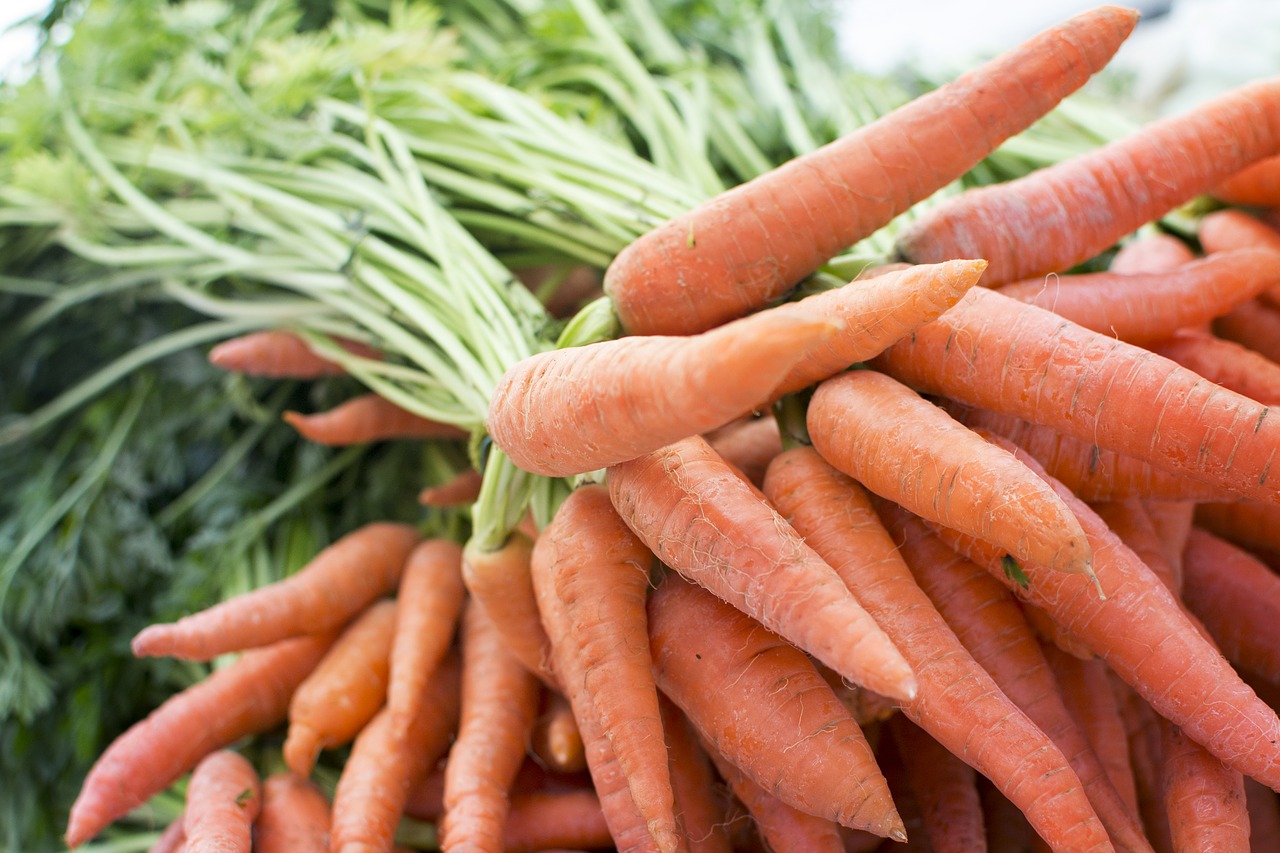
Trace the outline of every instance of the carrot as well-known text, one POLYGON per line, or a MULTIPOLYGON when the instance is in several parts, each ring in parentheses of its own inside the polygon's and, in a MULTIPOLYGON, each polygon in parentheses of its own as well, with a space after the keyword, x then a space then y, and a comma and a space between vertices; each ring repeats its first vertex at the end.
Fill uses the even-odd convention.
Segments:
POLYGON ((904 654, 920 682, 917 696, 900 704, 905 715, 952 753, 990 779, 1024 811, 1041 836, 1059 850, 1111 849, 1102 825, 1062 752, 1016 707, 966 651, 918 585, 899 553, 898 545, 881 522, 866 491, 820 456, 817 448, 796 448, 775 459, 766 476, 765 492, 777 508, 834 569, 904 654))
MULTIPOLYGON (((209 353, 209 362, 223 369, 251 376, 284 379, 312 379, 346 374, 346 370, 340 365, 316 354, 302 338, 295 334, 280 329, 246 334, 218 344, 209 353)), ((380 357, 376 350, 354 341, 338 340, 339 344, 348 351, 363 358, 376 359, 380 357)))
POLYGON ((902 714, 888 720, 887 726, 894 739, 908 781, 922 810, 922 819, 932 847, 936 853, 966 853, 987 848, 982 811, 973 768, 959 759, 902 714))
POLYGON ((1174 850, 1229 851, 1248 853, 1250 832, 1248 811, 1243 777, 1239 771, 1229 768, 1167 720, 1159 719, 1161 738, 1161 786, 1162 798, 1169 823, 1174 850))
POLYGON ((154 843, 148 848, 147 853, 184 853, 186 837, 183 822, 183 814, 172 820, 154 843))
POLYGON ((558 691, 548 689, 543 691, 545 698, 543 710, 535 722, 531 736, 533 753, 550 768, 562 772, 578 772, 586 767, 583 741, 567 699, 558 691))
POLYGON ((1232 251, 1247 248, 1280 252, 1280 232, 1257 217, 1240 210, 1226 209, 1206 214, 1198 223, 1197 236, 1204 251, 1211 254, 1232 251))
POLYGON ((725 805, 719 795, 715 766, 712 759, 701 745, 691 724, 678 707, 663 694, 659 694, 661 721, 669 756, 670 774, 678 819, 690 853, 730 853, 732 846, 725 823, 725 805))
POLYGON ((459 472, 445 482, 425 487, 419 492, 418 500, 421 505, 440 508, 467 505, 474 502, 479 495, 482 478, 480 472, 471 467, 459 472))
POLYGON ((1154 528, 1159 541, 1163 548, 1165 561, 1172 571, 1175 589, 1183 590, 1183 554, 1187 539, 1194 522, 1195 504, 1189 501, 1176 502, 1143 500, 1144 509, 1154 528))
POLYGON ((1269 406, 1280 402, 1280 364, 1239 343, 1209 334, 1183 332, 1149 345, 1152 351, 1181 365, 1210 381, 1269 406))
POLYGON ((758 313, 696 336, 636 336, 538 353, 515 364, 504 373, 492 395, 486 425, 492 440, 521 468, 535 474, 561 477, 588 472, 635 458, 679 439, 723 426, 770 399, 782 378, 807 352, 843 330, 841 322, 818 311, 789 305, 758 313))
POLYGON ((305 438, 316 443, 331 446, 342 446, 394 439, 436 439, 455 440, 467 438, 467 433, 454 425, 431 420, 404 409, 376 394, 370 393, 355 397, 325 412, 308 415, 293 411, 286 411, 282 417, 305 438))
POLYGON ((503 849, 509 853, 547 853, 557 846, 590 850, 610 847, 612 840, 602 814, 600 800, 590 788, 560 791, 534 792, 514 795, 503 835, 503 849))
POLYGON ((924 517, 999 545, 1017 559, 1039 563, 1066 572, 1091 572, 1089 551, 1079 525, 1049 488, 1010 454, 979 438, 944 412, 892 378, 871 370, 858 370, 824 381, 811 397, 805 422, 815 450, 830 464, 878 494, 924 517))
POLYGON ((472 600, 466 608, 462 628, 461 706, 458 736, 450 750, 446 765, 443 797, 444 817, 439 826, 441 850, 501 851, 512 784, 522 764, 536 712, 541 684, 507 649, 502 638, 483 609, 472 600))
POLYGON ((1104 66, 1132 30, 1138 16, 1132 10, 1106 6, 1075 17, 1045 31, 973 71, 842 138, 718 196, 642 236, 616 257, 605 272, 604 286, 625 329, 632 334, 686 334, 710 328, 770 304, 837 253, 886 224, 897 215, 961 176, 1010 136, 1020 132, 1104 66))
POLYGON ((776 419, 771 414, 760 417, 744 418, 704 436, 711 448, 727 462, 742 472, 748 481, 757 486, 762 482, 764 471, 770 460, 782 451, 782 440, 776 419))
POLYGON ((660 851, 674 851, 680 846, 674 811, 674 801, 647 636, 645 606, 653 557, 613 508, 606 486, 589 483, 576 489, 564 500, 534 546, 531 568, 535 592, 551 646, 554 668, 562 684, 566 684, 576 718, 583 718, 581 703, 585 700, 609 739, 637 807, 660 851), (564 618, 549 618, 547 609, 553 606, 564 618))
POLYGON ((1249 83, 1183 113, 1148 125, 1129 136, 1009 182, 972 189, 933 208, 899 233, 898 248, 903 260, 926 264, 950 258, 981 257, 991 262, 985 282, 990 286, 1062 271, 1102 252, 1121 238, 1211 188, 1231 174, 1263 158, 1280 152, 1280 77, 1249 83))
POLYGON ((1241 170, 1225 179, 1208 193, 1216 199, 1225 203, 1246 206, 1271 207, 1280 206, 1280 157, 1269 157, 1241 170))
POLYGON ((904 841, 901 823, 867 741, 857 725, 804 654, 738 610, 672 573, 660 583, 649 599, 650 640, 660 689, 687 715, 711 755, 721 755, 773 796, 808 814, 904 841))
POLYGON ((1272 361, 1280 361, 1280 309, 1261 298, 1243 303, 1212 322, 1212 330, 1215 335, 1251 349, 1272 361))
POLYGON ((541 622, 530 573, 533 542, 525 533, 514 532, 498 550, 486 551, 471 541, 464 547, 462 567, 464 583, 470 595, 480 603, 503 636, 508 648, 524 666, 555 690, 560 689, 550 667, 550 644, 541 622))
POLYGON ((1138 799, 1139 813, 1152 847, 1159 853, 1174 853, 1168 817, 1163 800, 1160 764, 1162 751, 1159 717, 1139 694, 1113 674, 1109 672, 1112 691, 1125 726, 1128 751, 1138 799))
POLYGON ((114 740, 92 766, 70 811, 66 839, 68 847, 77 847, 194 767, 206 755, 245 736, 270 729, 284 720, 291 694, 322 657, 336 635, 320 634, 286 640, 248 653, 173 696, 114 740))
POLYGON ((187 788, 183 822, 187 850, 196 853, 215 851, 219 853, 250 853, 252 842, 252 826, 261 809, 262 802, 261 781, 253 765, 237 752, 223 749, 214 752, 202 759, 192 772, 187 788))
POLYGON ((459 698, 459 661, 453 654, 439 667, 426 687, 425 698, 408 730, 402 733, 393 725, 389 710, 385 708, 359 733, 343 768, 333 797, 330 848, 333 853, 356 853, 360 851, 390 851, 412 783, 424 774, 446 750, 457 726, 459 698))
POLYGON ((1268 555, 1280 553, 1280 511, 1273 505, 1256 502, 1237 501, 1233 502, 1204 502, 1197 504, 1194 513, 1195 524, 1223 539, 1230 541, 1257 554, 1268 555))
POLYGON ((283 748, 285 762, 291 771, 301 777, 308 777, 321 750, 349 743, 379 711, 385 702, 392 644, 396 626, 397 604, 394 600, 384 599, 371 605, 344 630, 317 666, 298 687, 290 701, 288 733, 283 748))
POLYGON ((956 307, 872 361, 874 366, 921 392, 942 394, 964 403, 1051 426, 1067 434, 1251 499, 1280 501, 1280 470, 1269 463, 1280 448, 1280 418, 1270 417, 1267 407, 1201 379, 1195 374, 1145 350, 1084 329, 1049 312, 976 287, 956 307))
POLYGON ((898 712, 898 702, 848 682, 844 678, 820 662, 814 661, 815 666, 845 707, 864 730, 887 719, 898 712))
POLYGON ((1091 508, 1121 540, 1157 577, 1177 597, 1181 596, 1181 577, 1168 558, 1164 540, 1143 503, 1136 500, 1119 502, 1101 502, 1091 504, 1091 508))
POLYGON ((420 537, 415 529, 405 524, 378 522, 365 525, 328 546, 299 571, 279 581, 235 597, 173 623, 149 626, 133 638, 132 649, 137 656, 173 656, 186 659, 207 660, 224 653, 266 645, 289 637, 324 632, 341 626, 374 600, 395 590, 408 555, 420 537))
POLYGON ((1172 270, 1195 258, 1195 253, 1184 241, 1170 234, 1162 232, 1152 232, 1122 243, 1108 266, 1111 271, 1121 273, 1155 272, 1172 270))
POLYGON ((1128 342, 1146 345, 1164 339, 1180 329, 1203 325, 1280 284, 1280 252, 1258 248, 1239 248, 1185 263, 1174 270, 1128 273, 1108 271, 1059 276, 1055 275, 1007 284, 999 288, 1000 294, 1047 309, 1084 327, 1128 342))
POLYGON ((253 853, 327 853, 329 846, 330 804, 324 792, 311 781, 290 772, 279 772, 265 778, 262 788, 262 808, 253 828, 253 853))
POLYGON ((798 646, 853 682, 895 699, 914 696, 915 679, 901 654, 849 592, 838 576, 769 505, 699 438, 694 437, 607 470, 611 500, 624 520, 663 562, 798 646))
POLYGON ((1245 791, 1249 816, 1251 853, 1266 853, 1280 848, 1280 803, 1275 792, 1250 779, 1245 779, 1245 791))
POLYGON ((420 543, 409 554, 398 585, 396 619, 390 654, 386 704, 390 710, 394 725, 403 729, 415 715, 426 682, 446 655, 453 640, 466 593, 462 577, 462 547, 446 539, 433 538, 420 543))

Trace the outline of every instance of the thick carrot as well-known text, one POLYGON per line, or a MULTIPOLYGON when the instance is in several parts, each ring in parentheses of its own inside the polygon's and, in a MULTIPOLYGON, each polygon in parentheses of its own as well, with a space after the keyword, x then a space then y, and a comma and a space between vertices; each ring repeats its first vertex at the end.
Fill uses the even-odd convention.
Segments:
POLYGON ((645 605, 653 556, 612 507, 607 487, 589 483, 573 491, 562 503, 534 546, 531 568, 535 592, 551 646, 552 658, 559 680, 568 686, 568 696, 578 719, 583 716, 579 701, 586 701, 611 743, 634 800, 660 851, 673 851, 679 847, 672 789, 648 642, 645 605), (564 618, 546 618, 551 604, 564 618))
POLYGON ((765 490, 770 500, 838 574, 908 660, 920 684, 916 697, 901 704, 904 714, 952 753, 990 779, 1025 812, 1038 833, 1057 850, 1110 850, 1106 833, 1064 754, 1004 693, 968 653, 916 583, 895 542, 878 517, 867 492, 821 457, 816 448, 796 448, 775 459, 766 476, 765 490))
POLYGON ((771 398, 786 373, 810 350, 844 329, 842 322, 817 310, 788 305, 759 313, 695 336, 638 336, 543 352, 522 360, 506 371, 492 394, 486 425, 490 436, 518 467, 539 475, 564 476, 585 473, 634 458, 685 437, 710 431, 749 413, 771 398))
POLYGON ((1169 565, 1175 582, 1174 588, 1179 590, 1183 589, 1183 554, 1188 536, 1194 523, 1195 503, 1188 501, 1172 501, 1144 500, 1143 505, 1164 551, 1165 562, 1169 565))
POLYGON ((418 500, 421 505, 440 508, 466 505, 474 502, 479 495, 482 479, 480 472, 473 468, 466 468, 446 481, 435 485, 425 487, 419 492, 418 500))
POLYGON ((868 744, 861 730, 805 655, 740 611, 675 574, 669 574, 649 598, 650 639, 660 688, 689 718, 711 754, 726 758, 772 795, 805 813, 904 841, 902 825, 868 744))
POLYGON ((1160 718, 1158 722, 1161 734, 1161 793, 1170 828, 1171 839, 1175 850, 1248 852, 1250 843, 1249 817, 1243 777, 1239 771, 1229 768, 1167 720, 1160 718))
POLYGON ((975 70, 848 135, 723 194, 649 232, 617 256, 606 271, 604 285, 626 330, 633 334, 684 334, 704 330, 770 304, 834 255, 965 173, 1006 139, 1030 125, 1103 67, 1136 25, 1137 14, 1131 10, 1103 6, 1054 26, 975 70))
POLYGON ((394 600, 384 599, 371 605, 344 630, 317 666, 298 687, 290 701, 288 733, 283 748, 284 761, 292 772, 302 777, 308 777, 321 750, 349 743, 384 705, 390 665, 390 653, 396 627, 397 605, 394 600))
POLYGON ((814 448, 826 461, 877 494, 919 515, 1001 546, 1016 559, 1039 563, 1066 572, 1091 572, 1089 550, 1079 525, 1052 491, 1013 456, 977 436, 940 409, 894 379, 872 370, 856 370, 825 381, 815 391, 808 406, 806 423, 814 448))
POLYGON ((503 851, 503 828, 508 814, 512 784, 523 762, 538 703, 541 684, 511 653, 484 610, 472 600, 466 608, 462 628, 461 706, 458 736, 450 750, 445 772, 443 799, 445 817, 438 826, 442 850, 503 851))
POLYGON ((266 731, 284 720, 291 694, 322 657, 336 636, 331 633, 290 639, 245 654, 233 664, 217 670, 203 680, 169 698, 146 717, 114 740, 90 769, 70 813, 66 837, 69 848, 78 846, 167 786, 209 754, 249 734, 266 731))
POLYGON ((1246 347, 1273 361, 1280 362, 1280 308, 1263 299, 1255 299, 1241 304, 1229 312, 1215 319, 1211 325, 1213 334, 1246 347))
POLYGON ((282 417, 305 438, 316 443, 331 446, 343 446, 395 439, 463 439, 468 435, 465 431, 453 425, 430 420, 400 407, 378 395, 370 393, 355 397, 325 412, 308 414, 287 410, 282 417))
POLYGON ((541 622, 530 574, 530 561, 534 542, 524 533, 514 532, 500 548, 490 551, 478 547, 473 540, 464 547, 462 568, 464 583, 470 595, 479 602, 503 636, 509 650, 533 673, 554 689, 560 690, 550 667, 549 641, 541 622))
POLYGON ((252 842, 252 825, 261 810, 262 802, 261 780, 253 765, 238 752, 222 749, 209 754, 193 769, 187 788, 183 821, 186 849, 192 853, 250 853, 252 842))
POLYGON ((1112 272, 1123 273, 1155 272, 1172 270, 1196 257, 1195 253, 1186 242, 1170 234, 1159 232, 1154 232, 1140 236, 1121 244, 1108 267, 1112 272))
POLYGON ((699 438, 693 437, 608 470, 607 478, 612 500, 620 515, 661 561, 790 641, 853 682, 892 698, 908 698, 915 693, 915 679, 901 654, 831 569, 753 488, 699 438))
POLYGON ((557 690, 545 689, 542 711, 536 720, 531 735, 531 751, 551 769, 561 772, 577 772, 586 769, 584 746, 581 735, 573 715, 572 708, 565 696, 557 690))
POLYGON ((711 448, 726 461, 742 472, 749 481, 759 487, 768 464, 782 449, 782 439, 776 419, 770 415, 751 417, 742 419, 704 436, 711 448))
POLYGON ((899 714, 890 719, 887 724, 901 758, 905 777, 921 807, 922 819, 934 853, 968 853, 986 848, 986 836, 974 769, 951 753, 906 716, 899 714))
POLYGON ((670 774, 678 819, 690 853, 730 853, 732 846, 725 822, 726 807, 721 795, 713 761, 701 744, 689 720, 665 695, 658 694, 662 726, 668 751, 670 774))
POLYGON ((1149 348, 1154 352, 1177 363, 1210 381, 1269 406, 1280 403, 1280 364, 1238 342, 1221 338, 1211 334, 1184 332, 1151 344, 1149 348))
POLYGON ((390 655, 386 702, 395 725, 402 728, 414 717, 427 680, 446 655, 453 640, 466 593, 462 577, 462 547, 450 540, 435 538, 420 542, 408 556, 397 590, 396 621, 390 655))
POLYGON ((1280 501, 1280 466, 1273 468, 1270 462, 1280 449, 1280 420, 1261 404, 1217 386, 1170 361, 1135 346, 1086 330, 1049 312, 1002 296, 997 292, 975 287, 956 307, 872 361, 875 366, 921 392, 945 395, 964 403, 1052 426, 1064 433, 1251 499, 1280 501))
POLYGON ((985 282, 990 286, 1066 270, 1096 255, 1145 224, 1211 188, 1233 173, 1280 150, 1280 77, 1253 82, 1201 104, 1187 112, 1149 124, 1129 136, 1006 183, 975 188, 935 207, 899 233, 898 248, 904 260, 926 264, 950 258, 981 257, 991 262, 985 282))
POLYGON ((421 537, 414 528, 404 524, 379 522, 368 524, 332 543, 296 573, 272 584, 235 597, 173 623, 152 625, 140 632, 132 641, 133 654, 140 656, 171 656, 205 661, 223 653, 266 645, 289 637, 323 632, 339 627, 380 596, 394 592, 409 553, 421 537))
MULTIPOLYGON (((341 365, 317 355, 299 335, 280 330, 274 330, 247 334, 218 344, 209 353, 209 361, 214 365, 226 370, 259 377, 286 379, 312 379, 328 376, 346 375, 346 370, 341 365)), ((363 358, 376 359, 380 357, 376 350, 354 341, 338 341, 343 348, 363 358)))
POLYGON ((264 779, 262 790, 262 808, 253 830, 253 853, 327 853, 329 846, 330 804, 326 795, 316 784, 293 773, 279 772, 264 779))

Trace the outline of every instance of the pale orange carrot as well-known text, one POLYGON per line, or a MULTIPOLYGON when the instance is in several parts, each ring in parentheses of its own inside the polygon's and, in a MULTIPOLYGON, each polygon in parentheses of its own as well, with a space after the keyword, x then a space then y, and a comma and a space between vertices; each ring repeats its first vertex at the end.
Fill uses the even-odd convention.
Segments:
POLYGON ((424 487, 419 493, 418 500, 421 505, 441 508, 465 505, 474 502, 479 495, 482 478, 480 472, 472 468, 466 468, 441 484, 424 487))
POLYGON ((609 848, 613 842, 602 813, 600 799, 594 791, 589 789, 524 793, 513 796, 509 815, 504 829, 503 848, 508 853, 549 853, 557 848, 579 848, 586 850, 609 848))
POLYGON ((493 623, 502 634, 508 648, 524 666, 555 690, 561 690, 550 666, 550 644, 541 622, 530 573, 533 540, 522 532, 513 532, 502 546, 495 550, 484 550, 473 539, 464 547, 462 567, 464 583, 469 593, 485 610, 493 623))
POLYGON ((1172 360, 1210 381, 1269 406, 1280 403, 1280 364, 1238 342, 1203 333, 1184 332, 1151 344, 1149 348, 1156 353, 1172 360))
POLYGON ((1187 539, 1194 523, 1195 503, 1190 501, 1171 501, 1143 500, 1143 505, 1164 551, 1165 562, 1169 565, 1175 582, 1174 589, 1183 590, 1183 555, 1187 539))
MULTIPOLYGON (((250 333, 221 343, 210 350, 209 363, 226 370, 260 377, 286 379, 312 379, 328 376, 345 375, 346 371, 341 365, 317 355, 303 339, 294 333, 281 330, 250 333)), ((381 357, 376 350, 356 341, 338 340, 339 344, 348 351, 362 358, 375 359, 381 357)))
POLYGON ((1197 504, 1194 513, 1195 524, 1223 539, 1230 541, 1256 554, 1268 557, 1280 553, 1280 508, 1269 504, 1247 501, 1229 502, 1202 502, 1197 504))
POLYGON ((887 724, 901 758, 906 780, 911 787, 921 808, 923 822, 934 853, 969 853, 986 848, 986 835, 974 769, 954 755, 901 713, 890 719, 887 724))
POLYGON ((1125 726, 1128 752, 1135 782, 1141 820, 1151 845, 1157 853, 1175 853, 1171 836, 1168 817, 1164 807, 1160 776, 1161 744, 1159 717, 1145 700, 1127 684, 1111 673, 1111 687, 1125 726))
POLYGON ((240 595, 172 623, 149 626, 132 639, 132 651, 138 656, 171 656, 205 661, 223 653, 261 646, 290 637, 327 631, 341 626, 377 598, 394 592, 409 553, 420 539, 418 532, 407 524, 377 522, 363 526, 324 549, 303 568, 279 581, 240 595))
POLYGON ((1204 251, 1211 254, 1232 251, 1247 248, 1280 252, 1280 232, 1257 217, 1240 210, 1225 209, 1206 214, 1198 223, 1197 236, 1204 251))
POLYGON ((203 758, 193 770, 187 788, 183 822, 186 850, 190 853, 250 853, 252 842, 252 825, 262 809, 261 779, 253 765, 240 753, 222 748, 203 758))
POLYGON ((1153 572, 1159 579, 1177 598, 1181 596, 1181 577, 1167 557, 1167 551, 1160 532, 1156 527, 1143 502, 1133 499, 1120 502, 1096 502, 1090 504, 1091 508, 1107 525, 1153 572))
POLYGON ((1151 232, 1122 243, 1108 266, 1110 270, 1119 273, 1153 272, 1172 270, 1185 263, 1194 259, 1196 255, 1187 243, 1179 238, 1165 232, 1151 232))
POLYGON ((327 853, 329 845, 330 804, 326 795, 315 783, 289 772, 278 772, 264 779, 262 790, 262 808, 253 828, 253 853, 327 853))
POLYGON ((161 834, 159 838, 148 848, 147 853, 183 853, 185 846, 185 831, 183 825, 183 814, 173 819, 161 834))
POLYGON ((467 437, 466 431, 454 425, 434 421, 402 408, 377 394, 370 393, 355 397, 325 412, 308 414, 287 410, 282 417, 305 438, 316 443, 331 446, 343 446, 395 439, 428 439, 459 440, 467 437))

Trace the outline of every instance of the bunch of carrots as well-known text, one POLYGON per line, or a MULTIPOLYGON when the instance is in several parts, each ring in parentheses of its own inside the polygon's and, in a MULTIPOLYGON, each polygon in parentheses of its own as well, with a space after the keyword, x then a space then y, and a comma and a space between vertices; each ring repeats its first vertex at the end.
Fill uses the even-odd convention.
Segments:
MULTIPOLYGON (((240 653, 120 737, 99 759, 70 815, 66 842, 78 847, 188 773, 186 810, 153 850, 394 850, 410 825, 431 825, 440 850, 816 851, 921 850, 1187 851, 1280 849, 1280 488, 1280 419, 1268 408, 1280 394, 1280 79, 1260 81, 1028 177, 961 193, 901 232, 898 259, 841 286, 810 293, 797 288, 832 257, 947 185, 1102 69, 1136 24, 1135 12, 1104 6, 1073 18, 872 124, 669 220, 626 248, 605 271, 602 287, 626 334, 608 341, 549 350, 511 364, 492 395, 477 469, 422 493, 425 504, 468 505, 502 486, 486 469, 500 453, 524 471, 575 485, 540 528, 529 516, 500 542, 423 539, 411 525, 387 521, 349 533, 289 578, 136 636, 134 653, 204 661, 240 653), (285 771, 263 780, 234 749, 246 736, 282 731, 285 771), (1205 196, 1217 200, 1190 240, 1157 226, 1169 212, 1205 196), (311 780, 323 752, 344 756, 331 791, 311 780)), ((391 439, 465 442, 470 436, 369 395, 328 413, 289 417, 306 436, 331 445, 391 439)), ((229 371, 303 379, 342 370, 288 331, 236 337, 212 353, 229 371)))

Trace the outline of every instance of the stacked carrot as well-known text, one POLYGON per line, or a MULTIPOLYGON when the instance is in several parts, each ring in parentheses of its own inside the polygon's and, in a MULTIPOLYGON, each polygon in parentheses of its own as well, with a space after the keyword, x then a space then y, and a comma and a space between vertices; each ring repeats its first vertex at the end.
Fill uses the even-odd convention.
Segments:
MULTIPOLYGON (((1059 851, 1247 849, 1280 828, 1280 578, 1269 562, 1280 550, 1280 421, 1268 407, 1280 394, 1280 355, 1266 352, 1268 322, 1280 329, 1280 232, 1243 208, 1205 216, 1197 244, 1134 232, 1201 194, 1280 210, 1265 164, 1280 154, 1280 80, 1257 83, 1029 178, 960 195, 913 225, 899 243, 907 265, 800 300, 783 298, 829 257, 958 176, 1101 69, 1133 27, 1135 14, 1107 6, 1073 19, 875 124, 670 221, 622 253, 603 279, 629 337, 543 353, 512 366, 493 395, 487 429, 497 447, 528 472, 576 480, 543 529, 514 530, 498 550, 418 537, 406 524, 374 524, 340 540, 294 577, 136 637, 135 652, 205 659, 236 650, 243 656, 160 708, 106 751, 73 810, 66 840, 75 847, 190 770, 185 837, 216 830, 265 851, 286 781, 259 783, 226 750, 246 735, 288 727, 282 754, 300 787, 323 751, 350 748, 330 803, 306 807, 326 826, 318 850, 392 850, 404 815, 437 822, 442 850, 609 846, 636 851, 869 850, 926 836, 931 850, 971 850, 1018 834, 1059 851), (1107 272, 1072 273, 1082 260, 1100 266, 1120 243, 1107 272), (787 423, 755 415, 778 400, 787 423)), ((367 419, 345 440, 453 439, 376 400, 387 430, 367 419)), ((297 376, 327 370, 300 354, 297 376)))

